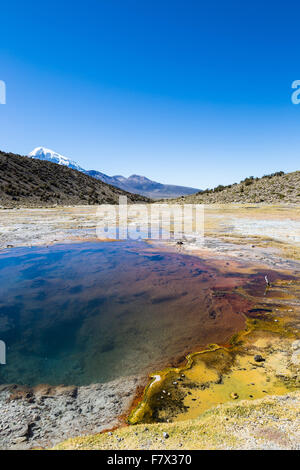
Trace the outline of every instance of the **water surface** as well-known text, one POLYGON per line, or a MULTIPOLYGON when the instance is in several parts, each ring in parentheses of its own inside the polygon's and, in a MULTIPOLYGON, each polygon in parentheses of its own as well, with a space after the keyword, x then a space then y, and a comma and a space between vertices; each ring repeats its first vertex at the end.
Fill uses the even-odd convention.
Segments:
POLYGON ((243 308, 240 298, 230 293, 226 296, 216 295, 216 289, 231 289, 242 281, 238 275, 221 275, 216 267, 196 257, 156 250, 144 242, 122 242, 73 244, 31 248, 15 248, 0 254, 0 338, 7 344, 7 364, 0 366, 0 383, 14 383, 32 385, 43 383, 81 385, 112 380, 122 376, 150 372, 155 368, 178 362, 187 353, 208 343, 225 341, 244 325, 243 308))

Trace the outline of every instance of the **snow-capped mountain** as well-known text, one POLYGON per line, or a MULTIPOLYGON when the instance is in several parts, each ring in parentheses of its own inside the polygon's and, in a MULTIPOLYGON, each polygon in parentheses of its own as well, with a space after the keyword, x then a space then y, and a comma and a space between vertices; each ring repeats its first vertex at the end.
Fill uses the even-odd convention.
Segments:
POLYGON ((64 156, 50 149, 43 147, 38 147, 28 154, 29 157, 33 158, 37 158, 37 159, 50 161, 61 165, 68 166, 68 167, 76 170, 85 172, 86 171, 75 162, 64 156))
POLYGON ((144 176, 136 175, 132 175, 127 178, 121 175, 109 176, 97 170, 86 170, 81 167, 75 162, 58 153, 44 147, 38 147, 28 154, 29 157, 53 162, 62 165, 68 166, 69 168, 77 170, 113 186, 131 193, 139 194, 153 199, 170 198, 175 198, 181 196, 190 195, 199 191, 200 189, 181 186, 163 184, 150 180, 144 176))

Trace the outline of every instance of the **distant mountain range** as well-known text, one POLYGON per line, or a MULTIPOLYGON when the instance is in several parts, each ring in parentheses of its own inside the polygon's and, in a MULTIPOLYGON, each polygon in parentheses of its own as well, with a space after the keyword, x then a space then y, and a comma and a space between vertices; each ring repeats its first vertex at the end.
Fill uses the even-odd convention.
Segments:
POLYGON ((145 196, 153 199, 174 198, 193 194, 199 191, 199 189, 189 187, 164 184, 153 181, 143 176, 133 174, 127 178, 121 175, 109 176, 97 170, 86 170, 79 166, 76 162, 71 160, 64 156, 44 147, 38 147, 28 154, 29 157, 53 162, 77 170, 106 183, 129 192, 145 196))
MULTIPOLYGON (((129 203, 136 203, 151 202, 148 198, 140 195, 128 193, 123 190, 107 184, 69 166, 62 159, 60 167, 53 161, 43 161, 42 160, 0 151, 0 206, 5 207, 51 207, 55 205, 65 206, 68 205, 88 205, 111 204, 118 204, 119 200, 119 196, 127 196, 129 203)), ((57 154, 55 158, 59 159, 61 157, 57 154)))

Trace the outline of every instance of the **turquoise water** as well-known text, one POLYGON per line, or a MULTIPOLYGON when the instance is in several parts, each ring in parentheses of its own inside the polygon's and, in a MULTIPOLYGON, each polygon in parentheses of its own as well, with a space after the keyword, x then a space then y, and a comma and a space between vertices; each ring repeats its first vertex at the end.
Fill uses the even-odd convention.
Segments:
POLYGON ((14 383, 32 385, 43 383, 81 385, 111 380, 123 376, 144 373, 173 362, 197 344, 207 344, 207 339, 214 340, 218 330, 218 319, 208 316, 203 294, 217 274, 215 270, 197 258, 180 254, 156 251, 144 242, 112 242, 108 243, 84 243, 31 248, 16 248, 0 254, 0 339, 5 341, 7 348, 7 365, 0 365, 0 383, 14 383))

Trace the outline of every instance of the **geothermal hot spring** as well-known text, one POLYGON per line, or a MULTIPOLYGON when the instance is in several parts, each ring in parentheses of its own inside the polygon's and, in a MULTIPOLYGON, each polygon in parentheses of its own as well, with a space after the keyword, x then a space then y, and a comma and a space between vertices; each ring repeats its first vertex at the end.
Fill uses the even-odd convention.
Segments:
POLYGON ((62 384, 85 385, 98 382, 105 382, 124 376, 149 373, 158 368, 173 365, 183 360, 185 354, 212 343, 226 343, 233 333, 244 327, 245 300, 232 291, 243 282, 242 275, 221 272, 215 264, 177 252, 159 250, 143 241, 127 242, 95 242, 28 248, 14 248, 0 254, 0 339, 5 341, 7 349, 6 365, 0 367, 0 383, 15 383, 33 386, 42 383, 54 385, 62 384))

